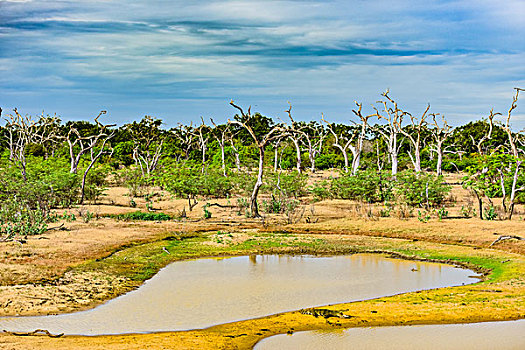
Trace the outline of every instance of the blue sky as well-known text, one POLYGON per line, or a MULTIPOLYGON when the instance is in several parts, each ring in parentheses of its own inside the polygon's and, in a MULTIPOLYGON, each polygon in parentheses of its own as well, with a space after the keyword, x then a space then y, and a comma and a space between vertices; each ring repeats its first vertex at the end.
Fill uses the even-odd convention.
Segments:
MULTIPOLYGON (((23 113, 57 113, 64 120, 92 119, 102 108, 108 110, 108 121, 124 124, 148 114, 163 119, 168 126, 199 120, 201 116, 223 122, 236 111, 227 103, 232 99, 266 115, 284 118, 288 100, 292 102, 296 119, 303 120, 319 119, 322 112, 329 121, 349 122, 354 99, 363 102, 365 111, 372 111, 370 105, 380 98, 380 93, 388 88, 402 108, 419 115, 430 102, 433 112, 444 114, 452 124, 457 125, 486 116, 492 107, 501 112, 508 110, 515 87, 525 88, 525 0, 491 1, 487 0, 445 1, 322 1, 308 0, 240 1, 88 0, 62 1, 0 0, 0 106, 6 111, 16 107, 23 113)), ((525 127, 525 94, 513 118, 515 128, 525 127)))

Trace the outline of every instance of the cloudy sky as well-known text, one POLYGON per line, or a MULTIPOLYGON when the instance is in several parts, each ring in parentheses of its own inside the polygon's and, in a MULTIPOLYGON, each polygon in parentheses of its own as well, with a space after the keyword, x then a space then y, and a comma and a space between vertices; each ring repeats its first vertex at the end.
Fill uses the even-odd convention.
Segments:
MULTIPOLYGON (((168 126, 210 117, 223 122, 235 112, 227 103, 231 100, 267 115, 284 118, 288 100, 292 102, 295 118, 302 120, 318 119, 323 111, 327 120, 342 122, 349 121, 354 100, 362 101, 368 112, 386 88, 405 110, 418 114, 430 103, 434 112, 444 113, 454 126, 486 116, 491 108, 505 113, 509 106, 516 86, 525 88, 525 0, 444 0, 414 1, 308 0, 268 1, 90 0, 60 1, 0 0, 0 105, 5 111, 17 107, 24 113, 57 113, 65 120, 90 119, 101 109, 108 109, 108 121, 120 124, 138 119, 147 114, 163 119, 168 126)), ((525 93, 515 114, 515 127, 525 127, 525 93)))

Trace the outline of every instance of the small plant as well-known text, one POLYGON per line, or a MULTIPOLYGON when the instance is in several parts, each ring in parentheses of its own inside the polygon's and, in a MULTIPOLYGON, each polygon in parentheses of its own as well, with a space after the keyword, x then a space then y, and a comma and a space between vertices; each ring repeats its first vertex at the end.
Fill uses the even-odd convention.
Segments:
POLYGON ((300 202, 297 200, 288 200, 285 206, 285 212, 287 219, 287 223, 290 224, 294 224, 298 222, 302 219, 303 216, 305 211, 305 207, 304 206, 299 210, 298 211, 300 202))
POLYGON ((63 216, 59 216, 59 218, 67 221, 68 222, 76 221, 76 216, 72 213, 68 214, 65 210, 62 215, 63 216))
POLYGON ((133 209, 134 208, 138 205, 137 204, 132 197, 131 199, 130 197, 130 205, 133 209))
POLYGON ((449 212, 444 208, 446 207, 442 207, 438 209, 437 212, 436 211, 439 221, 440 221, 445 218, 448 217, 449 212))
POLYGON ((309 191, 313 196, 315 201, 320 201, 331 197, 330 188, 330 184, 327 180, 323 180, 323 181, 314 184, 308 189, 309 191))
POLYGON ((431 218, 430 213, 426 211, 422 212, 419 209, 418 211, 418 219, 420 222, 427 223, 430 219, 431 218))
POLYGON ((242 198, 237 198, 237 206, 238 210, 237 213, 239 216, 242 215, 243 208, 245 211, 248 207, 249 209, 249 202, 247 198, 241 197, 242 198))
POLYGON ((471 212, 472 208, 466 207, 462 205, 461 208, 461 215, 466 218, 472 217, 471 216, 471 212))
POLYGON ((403 203, 397 207, 396 214, 399 219, 408 219, 408 218, 413 216, 413 208, 409 207, 407 204, 403 203))
POLYGON ((206 219, 208 219, 212 217, 212 213, 208 210, 209 205, 208 203, 203 206, 203 217, 206 219))
POLYGON ((263 200, 262 203, 263 210, 268 213, 281 213, 284 209, 283 205, 285 205, 285 203, 283 203, 283 201, 276 199, 272 194, 272 198, 268 200, 263 200))
POLYGON ((80 217, 82 218, 83 222, 88 223, 94 218, 95 218, 96 215, 85 208, 84 207, 80 207, 78 211, 80 217))
POLYGON ((389 205, 385 204, 384 207, 379 210, 379 216, 382 217, 390 217, 391 215, 392 207, 389 205))
POLYGON ((487 220, 491 220, 489 221, 495 220, 498 216, 494 207, 494 206, 491 205, 486 211, 485 209, 484 215, 484 219, 487 220))

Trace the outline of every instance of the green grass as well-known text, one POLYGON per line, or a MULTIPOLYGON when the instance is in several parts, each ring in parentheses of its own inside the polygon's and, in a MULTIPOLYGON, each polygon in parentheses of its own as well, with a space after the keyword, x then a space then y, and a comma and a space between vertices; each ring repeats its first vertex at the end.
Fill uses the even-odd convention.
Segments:
POLYGON ((108 215, 108 217, 123 221, 167 221, 177 219, 169 214, 136 211, 136 212, 120 214, 114 215, 115 214, 108 215))

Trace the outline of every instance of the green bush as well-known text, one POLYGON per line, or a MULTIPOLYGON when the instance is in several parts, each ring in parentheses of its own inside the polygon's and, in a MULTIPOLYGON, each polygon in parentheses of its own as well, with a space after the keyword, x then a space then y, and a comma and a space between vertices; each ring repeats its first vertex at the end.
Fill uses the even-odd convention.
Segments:
POLYGON ((155 183, 174 195, 180 197, 196 196, 213 197, 215 198, 231 196, 236 186, 234 177, 228 176, 223 176, 222 169, 209 167, 203 174, 201 165, 191 162, 183 162, 181 163, 169 163, 163 164, 162 169, 155 176, 155 183))
POLYGON ((29 235, 38 235, 47 231, 48 213, 40 208, 31 208, 25 203, 22 201, 17 200, 10 202, 4 202, 0 204, 0 237, 6 240, 10 240, 16 237, 25 237, 29 235))
POLYGON ((337 178, 332 179, 330 186, 330 192, 334 198, 357 200, 372 203, 390 201, 392 198, 392 190, 393 182, 387 174, 371 170, 359 171, 356 175, 344 174, 337 178))
POLYGON ((262 191, 277 196, 289 198, 291 197, 296 198, 303 196, 307 194, 306 185, 308 178, 307 174, 300 174, 295 170, 291 172, 277 172, 269 171, 265 177, 265 184, 262 189, 262 191))
POLYGON ((89 201, 96 202, 103 194, 106 189, 108 175, 109 177, 110 170, 108 166, 98 166, 91 169, 86 179, 86 184, 84 189, 85 199, 89 201))
POLYGON ((416 206, 428 208, 434 208, 441 205, 450 191, 451 186, 444 183, 442 176, 437 176, 433 174, 425 174, 421 173, 417 174, 411 171, 407 171, 398 174, 395 184, 395 193, 398 200, 403 202, 410 206, 414 207, 416 206))
POLYGON ((332 196, 330 189, 330 185, 329 181, 325 180, 320 181, 322 182, 317 182, 308 188, 308 190, 312 196, 313 196, 315 201, 318 201, 326 199, 333 197, 332 196))

